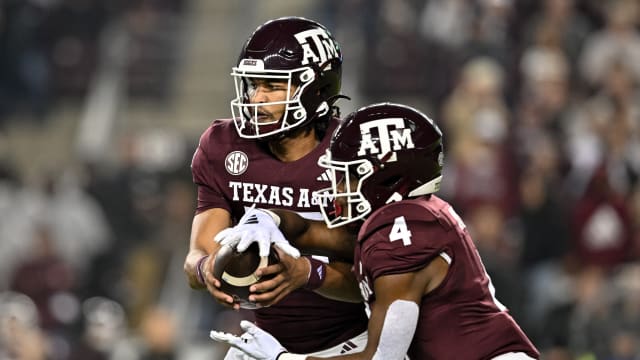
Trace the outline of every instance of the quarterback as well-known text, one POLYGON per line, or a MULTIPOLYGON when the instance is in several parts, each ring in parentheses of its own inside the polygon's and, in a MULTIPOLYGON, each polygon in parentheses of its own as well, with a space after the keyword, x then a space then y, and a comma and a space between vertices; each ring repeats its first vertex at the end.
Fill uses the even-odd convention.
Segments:
MULTIPOLYGON (((257 28, 247 41, 232 72, 235 83, 236 97, 231 101, 232 119, 215 120, 201 136, 191 164, 193 178, 198 190, 197 208, 192 226, 189 252, 183 265, 192 288, 207 289, 217 301, 237 309, 239 305, 233 298, 219 289, 221 283, 212 274, 216 251, 221 247, 213 240, 216 235, 236 222, 243 223, 245 211, 253 205, 291 210, 309 219, 322 219, 321 211, 312 193, 328 185, 330 180, 317 162, 328 146, 330 137, 338 123, 335 101, 339 98, 342 56, 338 44, 326 28, 313 21, 295 16, 270 21, 257 28)), ((333 353, 361 351, 366 337, 367 317, 351 270, 352 264, 314 256, 311 252, 301 255, 284 241, 276 244, 281 262, 270 268, 275 276, 266 286, 270 286, 256 303, 261 307, 254 311, 257 324, 270 332, 286 347, 300 353, 333 353), (351 293, 344 301, 335 300, 334 293, 351 293)), ((225 359, 245 359, 238 351, 232 348, 225 359)))
MULTIPOLYGON (((333 199, 336 205, 323 212, 324 223, 307 221, 293 213, 273 211, 282 232, 300 247, 321 247, 341 253, 348 248, 344 243, 354 244, 354 269, 369 317, 368 342, 361 353, 325 357, 330 359, 421 360, 438 359, 490 360, 523 360, 538 359, 539 353, 502 304, 496 298, 494 288, 464 223, 449 204, 433 194, 439 189, 442 178, 443 157, 442 134, 433 121, 417 110, 400 104, 382 103, 362 108, 346 117, 333 135, 329 149, 319 160, 319 164, 331 172, 332 186, 316 192, 317 199, 333 199), (354 225, 360 228, 357 238, 340 229, 354 225)), ((255 324, 245 321, 240 324, 246 333, 239 336, 212 330, 211 337, 215 340, 225 342, 257 359, 270 360, 320 359, 314 356, 299 355, 276 340, 255 324)))

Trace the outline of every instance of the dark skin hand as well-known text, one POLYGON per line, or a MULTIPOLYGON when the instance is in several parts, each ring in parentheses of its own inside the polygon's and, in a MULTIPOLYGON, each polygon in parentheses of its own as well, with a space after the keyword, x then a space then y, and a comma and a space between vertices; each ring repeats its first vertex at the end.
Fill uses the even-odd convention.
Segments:
POLYGON ((306 275, 309 271, 310 266, 308 261, 299 261, 285 254, 276 247, 280 262, 257 270, 255 275, 262 276, 275 276, 272 278, 250 286, 250 291, 255 294, 249 295, 249 300, 258 304, 264 307, 270 306, 277 302, 296 289, 305 285, 307 280, 306 275))
POLYGON ((281 221, 279 228, 291 244, 303 250, 325 255, 333 258, 342 259, 349 262, 353 262, 353 258, 358 228, 346 226, 339 227, 332 229, 328 229, 324 221, 317 221, 305 219, 296 213, 291 211, 276 209, 271 209, 280 217, 281 221))
MULTIPOLYGON (((303 286, 307 283, 310 266, 309 261, 305 258, 295 259, 285 254, 276 247, 280 259, 279 263, 256 270, 258 276, 276 275, 271 279, 262 281, 251 286, 250 291, 255 294, 249 295, 249 300, 263 306, 270 306, 279 301, 292 291, 303 286)), ((355 279, 351 269, 353 264, 339 261, 333 261, 327 264, 328 271, 322 287, 314 291, 321 295, 336 300, 360 303, 362 299, 358 288, 355 284, 355 279)))
MULTIPOLYGON (((219 231, 231 225, 231 219, 229 214, 226 210, 218 209, 212 209, 197 215, 194 219, 192 227, 192 236, 190 250, 187 256, 184 267, 190 284, 193 288, 205 288, 221 304, 236 310, 240 309, 240 305, 234 302, 232 296, 220 290, 221 282, 212 275, 215 258, 219 245, 212 240, 219 231), (199 259, 206 254, 211 254, 202 265, 206 286, 201 285, 197 277, 196 265, 199 259)), ((310 268, 309 261, 303 257, 295 259, 279 251, 280 263, 263 268, 257 271, 258 276, 275 275, 273 279, 267 280, 253 286, 252 291, 256 293, 250 296, 250 300, 263 307, 270 306, 279 301, 293 291, 305 285, 307 281, 310 268)), ((332 299, 353 302, 361 302, 362 300, 349 262, 332 261, 327 267, 326 278, 321 288, 314 290, 319 294, 332 299)), ((314 227, 323 224, 319 222, 314 227)))
MULTIPOLYGON (((327 255, 332 259, 345 259, 343 260, 332 260, 327 266, 326 277, 321 288, 314 291, 330 299, 351 302, 362 302, 362 298, 352 270, 352 265, 355 235, 346 228, 328 229, 323 221, 306 220, 294 212, 286 210, 272 209, 272 211, 279 215, 281 221, 279 227, 285 236, 292 244, 315 254, 327 255), (334 247, 338 251, 333 251, 334 247)), ((254 293, 248 299, 262 306, 269 306, 275 303, 292 291, 306 284, 310 268, 309 262, 306 258, 294 259, 279 251, 280 263, 257 270, 256 274, 260 276, 278 274, 273 278, 251 286, 250 291, 254 293)))
POLYGON ((239 310, 239 305, 234 303, 232 297, 219 289, 220 285, 219 280, 213 277, 212 272, 215 259, 215 255, 220 247, 213 239, 216 234, 223 229, 231 225, 231 217, 228 211, 215 208, 198 214, 193 218, 189 251, 185 260, 184 269, 191 287, 195 289, 201 289, 206 288, 216 301, 226 306, 232 307, 239 310), (202 265, 202 271, 205 281, 205 285, 201 284, 197 276, 197 264, 200 259, 209 253, 209 256, 202 265))

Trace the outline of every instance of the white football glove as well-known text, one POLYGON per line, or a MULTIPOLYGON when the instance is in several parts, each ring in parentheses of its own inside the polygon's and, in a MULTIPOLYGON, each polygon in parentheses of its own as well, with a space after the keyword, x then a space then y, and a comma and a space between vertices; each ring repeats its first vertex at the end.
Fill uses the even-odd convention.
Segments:
POLYGON ((299 250, 289 244, 279 229, 275 219, 277 219, 277 215, 273 214, 267 210, 256 209, 255 207, 251 207, 245 213, 236 226, 222 230, 213 239, 222 246, 227 245, 234 247, 239 252, 243 252, 254 242, 258 243, 260 256, 268 256, 270 251, 270 246, 272 243, 285 253, 294 258, 299 258, 300 254, 299 250))
POLYGON ((249 321, 244 320, 240 322, 240 327, 245 331, 240 337, 229 333, 214 331, 210 331, 210 338, 216 341, 226 343, 248 355, 255 360, 276 360, 280 354, 287 351, 272 335, 261 329, 249 321))
POLYGON ((224 360, 255 360, 245 353, 238 349, 233 347, 230 347, 226 354, 224 358, 224 360))

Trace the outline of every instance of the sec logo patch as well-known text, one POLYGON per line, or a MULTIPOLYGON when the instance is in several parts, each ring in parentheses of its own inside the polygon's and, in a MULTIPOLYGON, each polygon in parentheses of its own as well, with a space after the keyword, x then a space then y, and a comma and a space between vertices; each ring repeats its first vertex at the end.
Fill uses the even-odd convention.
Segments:
POLYGON ((248 166, 248 157, 244 152, 240 151, 233 151, 226 156, 225 161, 225 166, 227 171, 232 175, 239 175, 245 172, 248 166))

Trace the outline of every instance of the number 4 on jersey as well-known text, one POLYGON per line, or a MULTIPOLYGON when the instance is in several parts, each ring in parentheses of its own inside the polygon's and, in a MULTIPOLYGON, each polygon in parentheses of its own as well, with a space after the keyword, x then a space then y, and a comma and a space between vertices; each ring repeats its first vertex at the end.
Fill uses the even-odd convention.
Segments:
POLYGON ((407 228, 406 220, 404 216, 399 217, 395 218, 393 226, 389 235, 389 238, 391 242, 399 240, 402 240, 404 246, 408 246, 411 245, 411 240, 412 232, 407 228))

